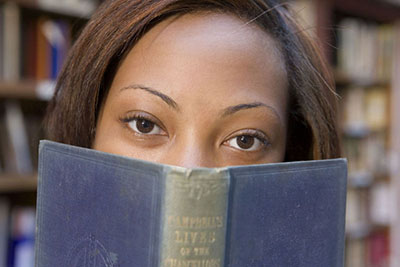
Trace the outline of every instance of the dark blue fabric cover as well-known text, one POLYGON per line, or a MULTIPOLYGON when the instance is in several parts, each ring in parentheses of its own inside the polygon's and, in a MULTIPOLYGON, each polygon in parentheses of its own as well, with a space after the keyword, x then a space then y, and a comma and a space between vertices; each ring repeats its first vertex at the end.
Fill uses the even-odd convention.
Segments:
MULTIPOLYGON (((39 178, 37 208, 37 226, 35 256, 35 267, 58 267, 127 266, 150 267, 160 266, 159 261, 163 202, 165 183, 165 173, 172 167, 109 154, 97 151, 65 145, 42 140, 40 148, 39 178)), ((234 167, 227 168, 231 177, 228 215, 225 266, 235 267, 258 266, 324 266, 343 266, 344 242, 344 226, 346 187, 346 161, 342 159, 234 167)))
POLYGON ((314 266, 329 267, 338 267, 344 265, 344 225, 346 190, 346 168, 345 161, 328 161, 277 164, 273 166, 255 166, 250 169, 244 168, 231 168, 231 195, 228 222, 228 242, 225 262, 227 266, 235 267, 258 266, 283 266, 310 267, 314 266))

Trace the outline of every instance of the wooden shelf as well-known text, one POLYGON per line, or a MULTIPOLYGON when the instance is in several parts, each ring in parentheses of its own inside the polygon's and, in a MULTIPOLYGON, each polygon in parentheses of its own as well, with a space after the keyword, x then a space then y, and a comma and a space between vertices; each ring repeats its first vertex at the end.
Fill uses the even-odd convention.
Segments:
POLYGON ((5 97, 31 99, 37 99, 36 88, 36 84, 33 82, 1 82, 0 85, 0 97, 5 97))
POLYGON ((367 237, 371 233, 372 229, 372 225, 364 222, 362 223, 358 223, 351 225, 346 224, 346 236, 347 238, 352 240, 357 239, 363 239, 367 237))
POLYGON ((383 23, 390 23, 400 19, 400 6, 394 4, 369 0, 351 0, 353 1, 345 0, 330 0, 333 1, 333 5, 336 10, 345 14, 349 14, 352 16, 358 16, 362 18, 371 19, 383 23))
POLYGON ((1 174, 0 177, 0 194, 8 193, 27 192, 35 192, 37 188, 37 174, 26 175, 16 174, 1 174))
POLYGON ((59 16, 74 18, 82 19, 86 20, 90 18, 90 12, 86 12, 80 8, 78 7, 71 8, 69 5, 55 5, 49 6, 41 4, 36 0, 0 0, 0 3, 10 2, 14 2, 15 3, 20 7, 33 10, 36 11, 43 12, 59 16))
POLYGON ((348 186, 351 188, 357 188, 361 189, 364 188, 368 188, 373 185, 374 180, 374 176, 373 174, 366 171, 361 171, 363 172, 349 172, 348 177, 348 186))
POLYGON ((353 240, 356 239, 363 239, 368 237, 372 232, 381 231, 386 231, 390 229, 390 225, 388 224, 377 224, 363 223, 359 223, 361 224, 351 225, 346 225, 346 238, 353 240))
POLYGON ((337 86, 340 87, 356 86, 365 87, 385 87, 385 88, 389 87, 391 82, 389 81, 384 81, 362 78, 354 78, 346 74, 345 72, 335 69, 334 72, 335 81, 337 86))
POLYGON ((22 99, 41 100, 45 100, 45 101, 50 99, 54 91, 54 82, 48 81, 41 82, 27 81, 20 81, 16 82, 0 82, 0 98, 15 98, 22 99))

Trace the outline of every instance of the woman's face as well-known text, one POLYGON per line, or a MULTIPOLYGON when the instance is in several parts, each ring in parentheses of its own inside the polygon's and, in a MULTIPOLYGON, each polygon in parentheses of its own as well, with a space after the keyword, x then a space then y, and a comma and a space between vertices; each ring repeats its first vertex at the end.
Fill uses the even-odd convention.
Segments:
POLYGON ((162 22, 150 30, 132 49, 119 67, 99 114, 93 148, 99 150, 145 160, 186 167, 215 167, 278 162, 284 160, 287 128, 287 101, 288 97, 287 80, 283 58, 275 41, 266 33, 252 24, 247 24, 232 15, 212 13, 200 13, 171 18, 162 22))

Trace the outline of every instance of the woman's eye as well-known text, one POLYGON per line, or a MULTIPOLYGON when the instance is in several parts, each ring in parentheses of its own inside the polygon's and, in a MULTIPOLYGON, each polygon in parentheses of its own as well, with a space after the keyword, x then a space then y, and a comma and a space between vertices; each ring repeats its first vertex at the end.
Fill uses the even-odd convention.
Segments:
POLYGON ((231 138, 227 142, 227 144, 232 147, 240 150, 247 151, 255 151, 266 145, 264 140, 261 140, 257 137, 249 135, 242 135, 231 138))
POLYGON ((151 135, 157 135, 162 133, 163 132, 161 128, 158 125, 151 121, 146 119, 141 119, 137 118, 139 119, 134 119, 129 122, 128 125, 131 129, 140 134, 151 135))

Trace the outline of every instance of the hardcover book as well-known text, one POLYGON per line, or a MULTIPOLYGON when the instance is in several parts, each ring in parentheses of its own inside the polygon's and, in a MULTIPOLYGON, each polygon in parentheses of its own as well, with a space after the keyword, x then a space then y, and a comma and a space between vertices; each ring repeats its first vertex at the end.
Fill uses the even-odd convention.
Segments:
POLYGON ((339 159, 214 168, 201 168, 191 169, 154 163, 43 140, 40 145, 40 151, 35 258, 35 266, 45 267, 64 266, 72 267, 85 266, 191 267, 302 266, 344 266, 344 227, 347 167, 345 159, 339 159))

